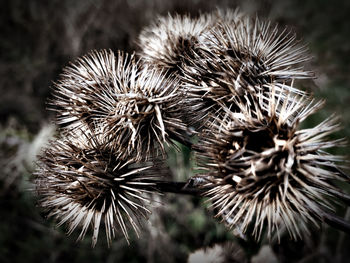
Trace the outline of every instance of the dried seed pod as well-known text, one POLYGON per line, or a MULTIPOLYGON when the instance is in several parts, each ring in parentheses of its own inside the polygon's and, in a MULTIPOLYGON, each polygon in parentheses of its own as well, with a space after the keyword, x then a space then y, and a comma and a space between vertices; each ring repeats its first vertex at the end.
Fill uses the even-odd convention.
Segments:
POLYGON ((146 62, 162 69, 167 68, 169 73, 174 72, 181 75, 181 70, 184 64, 189 63, 188 60, 192 60, 195 45, 200 41, 201 35, 204 31, 211 27, 214 21, 209 15, 204 14, 195 19, 187 15, 181 16, 178 14, 172 16, 170 14, 166 17, 158 17, 154 23, 144 29, 139 35, 138 44, 141 50, 140 55, 146 62))
POLYGON ((78 59, 65 68, 64 68, 59 80, 55 84, 53 90, 54 99, 50 103, 52 106, 53 110, 57 111, 57 124, 63 127, 77 127, 86 125, 93 126, 94 118, 93 114, 99 107, 98 102, 103 95, 103 91, 107 89, 117 94, 122 93, 124 88, 119 85, 120 81, 131 75, 136 75, 135 59, 134 55, 129 55, 119 51, 117 58, 112 51, 101 50, 103 51, 94 51, 78 59))
POLYGON ((150 198, 154 183, 155 177, 153 162, 139 163, 132 155, 127 159, 120 159, 104 140, 103 133, 97 133, 91 130, 81 130, 79 134, 69 133, 64 137, 51 141, 50 145, 41 154, 36 173, 36 190, 41 197, 40 204, 47 212, 49 217, 55 217, 58 221, 58 225, 68 223, 68 234, 72 233, 75 229, 80 227, 81 231, 78 239, 82 239, 90 226, 93 230, 92 247, 96 244, 100 227, 104 223, 106 234, 108 245, 120 230, 128 241, 129 237, 128 230, 133 229, 139 236, 139 226, 141 218, 146 218, 150 211, 147 207, 151 201, 150 198))
POLYGON ((294 33, 287 28, 281 28, 277 25, 273 25, 269 22, 260 22, 257 17, 254 19, 248 16, 242 16, 238 19, 227 20, 219 23, 209 31, 203 33, 202 42, 198 48, 202 49, 206 53, 212 54, 215 62, 233 71, 236 76, 240 75, 241 86, 254 85, 277 82, 289 82, 293 79, 298 79, 309 78, 313 76, 313 72, 305 71, 302 64, 310 59, 306 46, 301 44, 294 33))
MULTIPOLYGON (((317 225, 331 206, 327 197, 340 194, 340 190, 329 182, 334 179, 349 181, 346 176, 336 171, 336 162, 343 161, 341 157, 326 153, 324 149, 341 145, 343 140, 326 141, 325 137, 339 128, 333 116, 313 128, 298 130, 298 125, 307 117, 318 109, 323 103, 304 102, 304 98, 293 97, 293 101, 284 100, 284 104, 280 104, 272 89, 267 109, 259 111, 252 115, 248 110, 235 113, 228 111, 224 117, 219 118, 206 128, 199 140, 197 157, 203 172, 203 177, 208 180, 206 194, 210 199, 214 208, 218 211, 217 216, 222 218, 230 228, 238 227, 244 234, 247 230, 248 226, 252 224, 254 236, 259 239, 266 221, 268 236, 277 231, 277 235, 284 225, 292 238, 296 239, 309 231, 307 223, 311 222, 317 225)), ((260 94, 260 102, 267 99, 260 94)))
POLYGON ((112 51, 101 50, 93 52, 86 56, 82 57, 65 69, 60 81, 55 85, 55 99, 52 103, 58 109, 58 124, 68 126, 69 129, 87 125, 91 127, 97 123, 104 131, 104 135, 108 138, 111 148, 120 154, 120 158, 124 158, 135 152, 137 160, 146 159, 157 153, 159 149, 164 153, 163 143, 170 143, 169 134, 179 134, 179 130, 186 130, 185 126, 180 120, 182 94, 178 90, 178 81, 173 78, 167 78, 159 71, 149 66, 141 66, 140 62, 135 60, 134 56, 119 52, 116 57, 112 51))
MULTIPOLYGON (((183 69, 182 82, 187 93, 188 107, 193 109, 191 116, 199 116, 196 112, 200 112, 200 117, 205 118, 209 112, 216 113, 222 110, 221 104, 233 111, 238 110, 232 98, 239 95, 242 99, 249 94, 270 92, 264 89, 264 85, 274 84, 277 90, 278 86, 288 87, 290 91, 297 94, 303 92, 293 88, 292 82, 296 79, 311 78, 313 74, 304 70, 300 65, 309 59, 305 47, 299 44, 294 35, 286 29, 281 30, 276 26, 272 26, 268 23, 261 22, 257 19, 253 19, 248 16, 237 15, 231 20, 228 16, 233 13, 228 12, 213 28, 202 33, 201 40, 194 49, 198 51, 193 56, 192 63, 187 63, 183 69)), ((198 117, 192 117, 194 124, 198 117)))

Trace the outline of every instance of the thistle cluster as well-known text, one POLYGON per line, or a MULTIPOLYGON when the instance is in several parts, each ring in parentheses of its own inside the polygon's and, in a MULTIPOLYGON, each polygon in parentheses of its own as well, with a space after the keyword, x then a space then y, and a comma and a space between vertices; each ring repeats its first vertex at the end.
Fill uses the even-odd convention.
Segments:
POLYGON ((328 135, 339 129, 336 118, 331 117, 313 128, 301 129, 300 124, 322 106, 323 102, 315 102, 311 95, 294 87, 295 80, 313 78, 313 73, 303 69, 302 63, 308 60, 307 50, 290 31, 235 11, 218 11, 208 14, 203 14, 196 18, 180 15, 161 17, 141 32, 138 41, 140 49, 138 53, 129 55, 120 51, 116 55, 111 51, 94 51, 66 67, 58 82, 54 86, 54 98, 50 104, 57 113, 56 123, 60 126, 60 135, 42 152, 37 173, 37 190, 42 197, 41 205, 62 224, 67 222, 69 234, 80 225, 82 230, 79 239, 83 237, 91 225, 93 232, 93 245, 95 245, 101 223, 105 225, 108 242, 121 231, 128 241, 128 227, 139 233, 139 221, 150 213, 153 192, 199 193, 207 197, 216 215, 231 229, 239 228, 246 233, 251 225, 254 237, 259 240, 265 228, 269 237, 285 228, 294 240, 308 232, 310 223, 317 226, 329 216, 332 206, 332 196, 350 199, 333 184, 334 179, 349 182, 349 178, 337 168, 343 158, 326 153, 326 149, 344 144, 343 140, 327 140, 328 135), (160 169, 164 169, 166 155, 164 144, 174 148, 174 140, 183 143, 194 151, 199 173, 185 184, 162 181, 160 169))
POLYGON ((156 155, 158 151, 164 152, 163 143, 170 143, 168 133, 175 133, 185 129, 185 125, 181 122, 179 109, 176 105, 180 105, 180 94, 176 79, 168 78, 160 71, 154 69, 150 66, 144 65, 133 55, 129 55, 119 51, 117 56, 111 51, 101 50, 103 51, 94 51, 65 68, 60 80, 55 85, 54 94, 55 98, 51 103, 58 112, 57 123, 69 130, 80 129, 84 127, 98 126, 108 142, 110 148, 119 153, 121 158, 127 158, 135 153, 138 160, 151 158, 156 155))
POLYGON ((60 79, 54 86, 54 99, 50 102, 51 106, 57 113, 57 123, 60 128, 60 133, 42 153, 36 174, 37 190, 42 197, 41 206, 52 216, 58 219, 60 225, 68 221, 68 234, 80 225, 82 229, 79 239, 83 238, 90 225, 93 229, 93 245, 96 245, 101 220, 105 226, 108 244, 117 232, 122 232, 127 240, 129 239, 128 228, 133 229, 139 235, 139 221, 150 213, 148 207, 152 194, 158 192, 153 186, 155 181, 160 179, 163 173, 158 171, 163 166, 159 162, 165 155, 164 144, 171 144, 170 136, 181 132, 185 127, 179 117, 180 94, 176 79, 168 78, 161 72, 141 63, 135 56, 120 52, 116 55, 111 51, 102 50, 93 52, 79 59, 64 69, 60 79))

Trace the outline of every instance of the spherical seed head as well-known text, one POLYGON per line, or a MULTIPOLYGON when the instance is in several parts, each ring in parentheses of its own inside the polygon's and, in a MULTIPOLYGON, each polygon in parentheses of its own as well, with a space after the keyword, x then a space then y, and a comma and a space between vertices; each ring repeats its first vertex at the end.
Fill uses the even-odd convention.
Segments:
POLYGON ((147 208, 150 202, 150 191, 155 177, 152 174, 152 163, 139 163, 131 156, 126 160, 119 159, 103 140, 103 135, 87 130, 82 131, 78 134, 72 133, 64 138, 57 138, 42 152, 36 173, 36 184, 37 192, 41 197, 40 204, 47 212, 49 217, 54 217, 59 221, 58 225, 68 223, 68 234, 72 233, 75 229, 80 227, 81 231, 78 239, 82 239, 91 226, 93 233, 91 245, 95 246, 101 224, 105 225, 106 234, 108 245, 118 232, 123 233, 128 242, 129 237, 128 230, 133 229, 139 236, 139 226, 141 218, 146 218, 150 212, 147 208))
POLYGON ((307 222, 312 222, 317 225, 325 211, 332 207, 326 197, 340 191, 329 182, 334 179, 348 180, 339 173, 335 172, 336 162, 343 160, 339 157, 328 154, 323 150, 338 145, 342 141, 327 141, 324 137, 333 132, 338 128, 333 116, 311 129, 298 129, 298 124, 320 107, 321 103, 308 104, 301 99, 296 97, 290 101, 279 104, 271 94, 269 108, 252 115, 247 112, 236 113, 228 112, 224 118, 218 119, 203 132, 198 144, 198 158, 201 166, 204 171, 203 176, 209 179, 206 186, 210 188, 206 193, 212 202, 212 206, 218 211, 217 216, 222 218, 230 228, 239 228, 245 234, 249 225, 253 226, 253 234, 258 240, 266 223, 269 238, 276 231, 279 238, 279 232, 284 224, 291 237, 295 239, 308 232, 307 222))
POLYGON ((55 84, 53 90, 54 99, 50 103, 57 112, 57 124, 63 127, 67 127, 84 125, 93 126, 94 118, 93 114, 98 108, 97 98, 103 96, 101 88, 106 86, 117 93, 122 93, 122 87, 116 85, 120 79, 122 79, 131 74, 135 60, 133 55, 130 56, 120 52, 116 58, 112 51, 101 50, 103 51, 94 51, 78 59, 65 68, 64 68, 59 80, 55 84))
POLYGON ((139 55, 148 63, 154 65, 160 68, 164 68, 169 69, 170 72, 174 71, 181 75, 182 64, 186 64, 191 57, 194 51, 193 49, 196 43, 198 43, 202 33, 212 25, 213 21, 208 15, 202 15, 197 18, 192 18, 187 15, 181 16, 178 14, 172 16, 170 14, 166 17, 158 17, 154 23, 147 27, 140 33, 138 43, 141 50, 139 55))
POLYGON ((178 81, 173 78, 166 78, 162 72, 149 66, 142 66, 140 62, 135 60, 134 56, 119 52, 116 57, 112 51, 101 50, 93 52, 81 58, 65 69, 60 81, 56 84, 54 105, 58 107, 58 123, 71 129, 82 125, 93 126, 97 123, 101 126, 113 149, 123 158, 135 152, 137 160, 146 159, 157 153, 159 149, 164 153, 163 143, 169 143, 169 134, 185 128, 179 117, 182 94, 178 90, 178 81))
POLYGON ((286 29, 281 30, 276 26, 272 26, 268 23, 261 22, 257 19, 253 19, 248 16, 238 15, 234 16, 232 12, 228 12, 224 18, 220 20, 211 29, 202 33, 201 40, 194 49, 197 50, 192 63, 188 63, 183 69, 182 82, 187 95, 188 107, 193 109, 194 117, 197 110, 204 119, 209 111, 215 114, 222 109, 221 104, 233 111, 238 110, 233 98, 239 96, 244 100, 247 95, 262 92, 269 92, 263 86, 273 84, 277 87, 281 86, 285 87, 289 86, 290 92, 303 94, 302 92, 292 88, 294 79, 310 78, 313 73, 303 70, 300 64, 308 59, 306 48, 298 43, 294 35, 286 29), (233 18, 229 19, 230 14, 233 18))
POLYGON ((253 86, 257 84, 286 81, 290 82, 292 79, 307 78, 312 77, 312 72, 305 71, 301 64, 310 59, 308 55, 306 46, 301 44, 294 33, 287 28, 281 28, 277 25, 273 25, 269 22, 262 22, 255 18, 241 15, 238 19, 226 20, 218 23, 209 31, 203 32, 201 47, 205 46, 204 50, 211 53, 216 57, 222 58, 224 62, 230 64, 227 67, 240 74, 242 79, 242 82, 253 86))
POLYGON ((166 78, 165 75, 151 67, 145 66, 139 73, 136 79, 131 81, 128 92, 119 96, 115 96, 110 99, 106 99, 100 106, 99 114, 106 117, 106 130, 111 131, 109 136, 115 136, 115 141, 119 144, 121 149, 127 149, 127 152, 132 152, 134 148, 138 153, 137 157, 140 159, 145 158, 142 155, 151 153, 159 149, 164 153, 163 143, 171 144, 170 136, 186 130, 186 126, 181 120, 183 94, 179 89, 178 80, 170 78, 166 78), (112 111, 114 115, 109 114, 112 111))

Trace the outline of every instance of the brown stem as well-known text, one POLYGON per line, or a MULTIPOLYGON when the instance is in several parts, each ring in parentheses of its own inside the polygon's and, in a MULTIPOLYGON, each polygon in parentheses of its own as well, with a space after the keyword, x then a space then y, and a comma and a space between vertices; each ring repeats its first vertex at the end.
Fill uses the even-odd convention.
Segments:
POLYGON ((162 181, 158 181, 156 182, 152 182, 156 184, 151 186, 154 190, 154 188, 160 192, 169 193, 184 194, 196 196, 200 196, 204 193, 206 189, 198 187, 194 187, 188 184, 188 182, 182 182, 162 181))
MULTIPOLYGON (((155 181, 157 182, 151 181, 155 185, 150 186, 153 190, 155 189, 160 192, 165 193, 170 193, 183 194, 195 196, 202 196, 207 189, 205 187, 193 186, 190 179, 189 182, 183 182, 161 181, 155 181)), ((332 213, 324 212, 322 216, 323 221, 329 225, 350 235, 350 222, 345 221, 344 219, 332 213)))

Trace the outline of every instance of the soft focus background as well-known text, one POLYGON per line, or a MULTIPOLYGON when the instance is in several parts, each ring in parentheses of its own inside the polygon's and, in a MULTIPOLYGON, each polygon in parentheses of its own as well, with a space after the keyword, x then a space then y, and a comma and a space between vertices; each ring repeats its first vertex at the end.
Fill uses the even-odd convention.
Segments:
MULTIPOLYGON (((122 238, 115 240, 109 250, 102 233, 95 249, 91 249, 89 236, 82 242, 76 243, 77 233, 67 238, 64 227, 56 228, 53 220, 46 220, 36 205, 36 196, 30 191, 34 158, 45 143, 54 133, 54 128, 50 123, 53 114, 47 111, 45 103, 50 96, 50 87, 68 62, 94 49, 104 48, 131 52, 136 48, 135 41, 141 29, 152 21, 156 16, 174 12, 196 14, 219 8, 233 8, 240 7, 241 11, 269 19, 282 25, 288 25, 309 45, 313 60, 306 66, 316 72, 317 79, 301 83, 303 88, 314 93, 317 98, 325 98, 327 103, 323 110, 310 119, 306 125, 314 125, 334 112, 339 114, 344 128, 336 136, 350 138, 350 1, 304 0, 265 0, 261 1, 197 0, 188 1, 176 0, 171 1, 157 0, 117 0, 113 1, 93 0, 62 0, 40 1, 13 0, 1 1, 0 8, 0 208, 0 262, 185 262, 190 258, 194 262, 202 262, 201 257, 206 253, 205 259, 213 258, 216 263, 225 251, 227 262, 347 262, 350 257, 350 237, 323 224, 322 229, 315 229, 309 240, 294 242, 286 238, 281 240, 281 244, 269 244, 265 239, 261 243, 236 238, 212 218, 213 214, 205 209, 206 204, 197 198, 167 194, 160 201, 164 204, 155 207, 149 222, 145 224, 140 238, 133 238, 130 247, 122 238)), ((176 173, 179 180, 186 179, 191 172, 192 160, 189 152, 184 148, 180 153, 170 151, 169 164, 176 173)), ((350 221, 350 212, 340 205, 336 213, 350 221)), ((350 147, 346 147, 332 152, 348 155, 350 147)))

